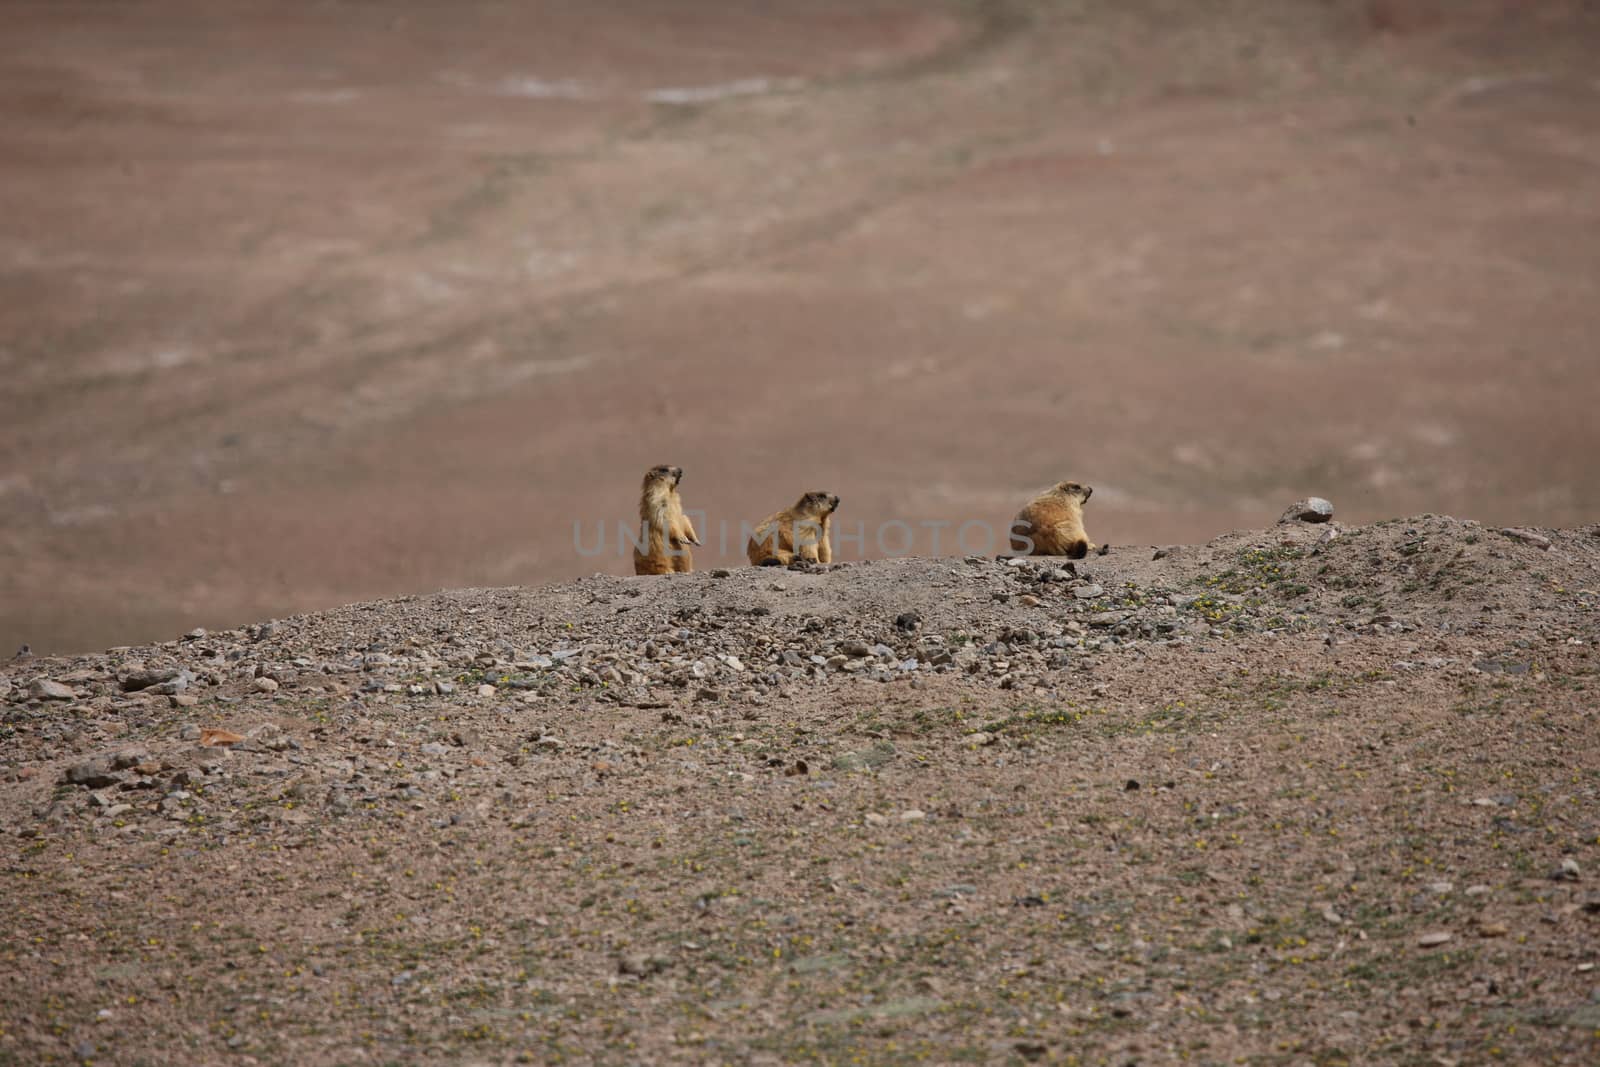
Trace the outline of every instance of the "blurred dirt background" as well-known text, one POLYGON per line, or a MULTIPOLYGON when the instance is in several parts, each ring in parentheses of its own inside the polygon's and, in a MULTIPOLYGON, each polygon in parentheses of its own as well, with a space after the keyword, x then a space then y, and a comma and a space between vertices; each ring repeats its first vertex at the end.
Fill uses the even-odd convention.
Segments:
POLYGON ((1090 533, 1113 543, 1192 541, 1270 520, 1285 500, 1317 491, 1354 521, 1429 511, 1513 524, 1575 526, 1597 515, 1596 328, 1600 316, 1600 7, 1592 2, 1369 0, 1162 2, 795 0, 748 5, 681 0, 292 4, 155 0, 136 4, 8 3, 0 50, 0 652, 104 647, 411 590, 543 582, 629 567, 625 552, 580 556, 572 524, 626 521, 647 465, 680 463, 690 503, 728 536, 811 487, 841 493, 847 521, 1006 520, 1030 489, 1066 476, 1096 485, 1090 533))

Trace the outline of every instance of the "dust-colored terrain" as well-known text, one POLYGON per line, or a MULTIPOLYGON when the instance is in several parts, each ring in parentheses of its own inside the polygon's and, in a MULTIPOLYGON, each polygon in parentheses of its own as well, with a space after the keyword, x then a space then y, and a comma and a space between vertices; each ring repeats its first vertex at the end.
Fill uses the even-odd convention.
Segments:
POLYGON ((1163 552, 1126 548, 1090 560, 894 559, 797 571, 757 567, 665 578, 592 577, 547 589, 475 590, 378 602, 106 654, 15 662, 0 670, 1 1063, 571 1063, 1592 1064, 1600 1053, 1600 732, 1596 728, 1600 528, 1510 530, 1426 515, 1351 529, 1293 523, 1163 552))
POLYGON ((732 531, 814 487, 840 493, 851 522, 1004 521, 1031 490, 1067 476, 1094 484, 1097 527, 1110 542, 1193 541, 1269 518, 1283 497, 1322 491, 1358 520, 1430 510, 1570 527, 1597 515, 1596 326, 1600 319, 1600 16, 1591 2, 1352 0, 1212 3, 881 0, 363 3, 155 0, 138 4, 8 4, 0 52, 0 647, 75 651, 407 591, 550 581, 627 568, 625 551, 597 560, 574 551, 573 524, 627 519, 641 471, 660 461, 687 467, 686 499, 732 531))

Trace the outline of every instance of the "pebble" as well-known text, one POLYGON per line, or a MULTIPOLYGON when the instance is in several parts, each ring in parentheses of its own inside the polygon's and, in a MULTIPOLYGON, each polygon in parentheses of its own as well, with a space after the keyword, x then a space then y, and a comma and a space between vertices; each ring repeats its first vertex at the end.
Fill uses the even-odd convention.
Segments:
POLYGON ((278 691, 280 684, 272 678, 263 676, 255 679, 252 684, 253 689, 259 692, 266 693, 273 693, 278 691))
POLYGON ((874 826, 881 826, 887 824, 888 820, 886 816, 875 812, 865 813, 864 820, 867 825, 874 826))
POLYGON ((171 706, 178 707, 193 707, 198 705, 200 698, 196 695, 187 693, 171 694, 168 699, 171 706))
POLYGON ((918 809, 909 809, 901 813, 900 818, 901 822, 913 822, 925 820, 926 816, 924 812, 918 809))
POLYGON ((1071 591, 1074 597, 1081 600, 1087 600, 1102 596, 1104 592, 1103 588, 1097 584, 1087 584, 1075 588, 1071 591))
POLYGON ((1509 932, 1507 925, 1499 922, 1486 922, 1479 925, 1478 932, 1481 937, 1490 938, 1506 936, 1509 932))
POLYGON ((491 684, 485 683, 477 686, 477 696, 486 698, 495 696, 498 692, 497 687, 491 684))
POLYGON ((1431 932, 1418 937, 1418 945, 1422 947, 1436 947, 1448 943, 1453 939, 1453 935, 1447 932, 1431 932))

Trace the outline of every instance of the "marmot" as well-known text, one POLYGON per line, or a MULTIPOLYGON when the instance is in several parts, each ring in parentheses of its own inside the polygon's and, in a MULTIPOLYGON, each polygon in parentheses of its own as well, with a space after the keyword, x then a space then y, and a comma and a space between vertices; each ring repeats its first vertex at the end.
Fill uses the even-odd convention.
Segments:
POLYGON ((832 558, 830 538, 831 516, 840 504, 839 496, 821 491, 812 491, 804 494, 795 505, 768 516, 755 529, 747 545, 747 555, 753 565, 788 565, 798 558, 815 563, 830 563, 832 558))
POLYGON ((641 575, 688 573, 692 571, 692 554, 688 546, 701 544, 692 524, 683 511, 678 486, 684 473, 680 467, 662 465, 651 468, 644 477, 639 508, 641 528, 634 550, 635 573, 641 575))
POLYGON ((1083 506, 1092 494, 1093 488, 1065 480, 1040 493, 1018 513, 1011 526, 1011 549, 1016 553, 1037 556, 1064 556, 1079 560, 1097 548, 1086 535, 1083 523, 1083 506))

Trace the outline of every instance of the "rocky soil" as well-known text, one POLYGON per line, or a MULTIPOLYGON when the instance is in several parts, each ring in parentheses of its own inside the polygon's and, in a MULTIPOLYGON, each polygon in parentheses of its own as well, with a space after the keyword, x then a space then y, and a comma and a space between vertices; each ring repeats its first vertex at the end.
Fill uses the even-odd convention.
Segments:
POLYGON ((15 659, 0 670, 0 834, 7 914, 0 929, 0 1063, 1284 1063, 1592 1063, 1600 1053, 1600 762, 1594 643, 1600 632, 1600 528, 1524 530, 1425 516, 1353 528, 1294 519, 1193 547, 1125 548, 1084 561, 953 558, 713 571, 676 578, 595 577, 552 588, 472 590, 378 602, 89 656, 15 659))

